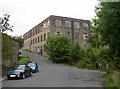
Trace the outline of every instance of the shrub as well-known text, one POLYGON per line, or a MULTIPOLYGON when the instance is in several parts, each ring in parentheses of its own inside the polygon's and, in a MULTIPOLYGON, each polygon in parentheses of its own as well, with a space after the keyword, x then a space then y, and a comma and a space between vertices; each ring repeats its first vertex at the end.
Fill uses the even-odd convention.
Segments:
POLYGON ((71 45, 70 40, 66 37, 59 35, 58 35, 54 37, 49 37, 46 44, 44 45, 46 49, 46 51, 49 57, 49 59, 56 63, 67 63, 69 61, 70 57, 70 49, 71 45))
POLYGON ((71 50, 70 57, 71 55, 70 59, 70 63, 74 64, 75 63, 81 58, 80 53, 80 47, 79 43, 75 43, 75 44, 71 46, 71 50))
POLYGON ((21 55, 21 56, 18 62, 16 63, 19 65, 27 65, 30 61, 31 63, 31 59, 29 57, 21 55))

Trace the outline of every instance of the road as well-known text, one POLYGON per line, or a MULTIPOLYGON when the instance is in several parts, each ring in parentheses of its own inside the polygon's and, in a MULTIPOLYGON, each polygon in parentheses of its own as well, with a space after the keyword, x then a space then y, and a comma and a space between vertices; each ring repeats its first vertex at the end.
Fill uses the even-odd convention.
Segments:
POLYGON ((22 54, 29 56, 32 60, 33 62, 37 62, 40 66, 40 70, 41 69, 38 73, 35 73, 31 76, 33 77, 28 77, 24 79, 14 80, 7 80, 7 79, 2 81, 2 86, 5 87, 105 87, 104 79, 103 77, 104 75, 105 74, 99 71, 90 70, 80 69, 73 67, 66 66, 62 64, 55 64, 43 57, 39 55, 30 53, 28 52, 22 51, 22 54))

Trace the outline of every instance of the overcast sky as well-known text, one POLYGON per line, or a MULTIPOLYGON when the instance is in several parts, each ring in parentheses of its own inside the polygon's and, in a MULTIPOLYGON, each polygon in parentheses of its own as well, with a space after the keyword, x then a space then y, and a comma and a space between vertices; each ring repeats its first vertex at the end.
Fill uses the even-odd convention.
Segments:
POLYGON ((10 18, 10 24, 14 26, 13 28, 13 32, 8 32, 10 31, 6 32, 10 35, 18 36, 22 35, 45 19, 51 15, 55 15, 69 17, 81 19, 90 20, 95 16, 95 11, 94 13, 95 7, 96 5, 97 7, 97 0, 0 0, 0 17, 7 13, 7 14, 11 15, 10 18))

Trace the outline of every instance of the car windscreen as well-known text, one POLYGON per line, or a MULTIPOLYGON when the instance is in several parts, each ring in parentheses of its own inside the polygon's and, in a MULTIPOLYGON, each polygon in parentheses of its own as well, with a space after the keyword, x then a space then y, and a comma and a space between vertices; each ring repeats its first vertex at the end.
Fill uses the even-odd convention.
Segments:
POLYGON ((29 67, 33 67, 37 66, 33 63, 28 64, 29 67))
POLYGON ((16 70, 24 70, 26 68, 23 66, 19 66, 14 69, 16 70))

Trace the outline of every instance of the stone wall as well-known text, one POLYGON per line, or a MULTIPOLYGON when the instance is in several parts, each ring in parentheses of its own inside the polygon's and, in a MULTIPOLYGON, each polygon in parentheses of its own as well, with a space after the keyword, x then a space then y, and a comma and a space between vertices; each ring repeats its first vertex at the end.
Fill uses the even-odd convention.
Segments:
POLYGON ((3 34, 2 37, 2 65, 5 65, 7 67, 11 67, 15 65, 17 61, 18 57, 19 50, 19 46, 18 42, 14 41, 11 37, 5 34, 3 34))

